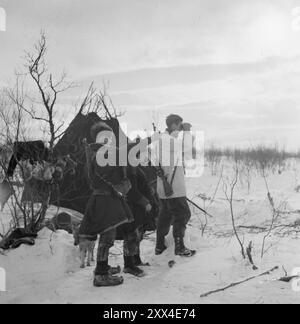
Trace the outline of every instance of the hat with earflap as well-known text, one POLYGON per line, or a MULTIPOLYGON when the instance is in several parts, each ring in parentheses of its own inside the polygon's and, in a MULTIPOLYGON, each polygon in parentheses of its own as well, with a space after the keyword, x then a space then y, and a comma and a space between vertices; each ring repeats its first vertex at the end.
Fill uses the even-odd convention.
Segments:
POLYGON ((91 137, 93 143, 96 143, 97 137, 99 133, 107 131, 109 132, 113 132, 112 128, 108 126, 105 122, 99 122, 97 123, 91 127, 90 133, 91 137))
POLYGON ((183 131, 191 131, 192 125, 191 123, 186 122, 182 124, 182 127, 183 131))
POLYGON ((167 116, 166 121, 167 127, 169 128, 171 127, 173 123, 178 124, 181 122, 183 122, 183 118, 181 116, 174 114, 170 114, 172 115, 167 116))

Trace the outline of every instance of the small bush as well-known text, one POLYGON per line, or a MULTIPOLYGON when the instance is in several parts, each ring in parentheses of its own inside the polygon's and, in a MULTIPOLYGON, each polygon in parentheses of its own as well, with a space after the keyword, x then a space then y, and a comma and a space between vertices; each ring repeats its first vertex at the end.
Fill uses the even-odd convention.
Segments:
POLYGON ((268 172, 270 171, 274 173, 277 172, 280 174, 285 170, 287 160, 290 158, 300 158, 300 151, 296 153, 290 153, 278 147, 278 145, 274 145, 273 147, 268 147, 263 145, 259 145, 255 147, 251 148, 242 149, 238 148, 229 148, 221 149, 212 145, 206 150, 205 155, 206 159, 211 165, 215 169, 216 165, 218 165, 223 157, 227 159, 243 165, 248 169, 254 168, 260 172, 268 172))

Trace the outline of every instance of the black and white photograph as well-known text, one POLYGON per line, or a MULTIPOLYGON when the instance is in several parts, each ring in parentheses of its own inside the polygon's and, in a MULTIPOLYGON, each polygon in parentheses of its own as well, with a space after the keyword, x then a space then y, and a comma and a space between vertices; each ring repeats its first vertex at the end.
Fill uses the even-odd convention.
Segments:
POLYGON ((199 306, 205 304, 300 304, 300 0, 0 0, 0 304, 85 304, 98 306, 97 319, 110 319, 131 321, 159 319, 200 320, 199 306))

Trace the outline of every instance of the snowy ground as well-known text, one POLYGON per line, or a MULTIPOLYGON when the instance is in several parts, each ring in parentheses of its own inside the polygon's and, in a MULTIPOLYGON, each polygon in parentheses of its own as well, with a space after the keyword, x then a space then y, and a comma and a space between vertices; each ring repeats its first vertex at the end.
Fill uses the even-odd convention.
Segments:
MULTIPOLYGON (((285 283, 275 280, 284 275, 283 266, 290 275, 293 268, 300 267, 300 245, 296 232, 286 236, 271 235, 266 242, 267 252, 261 260, 260 253, 264 234, 249 230, 239 230, 239 232, 246 246, 251 240, 254 244, 253 257, 259 270, 253 271, 249 262, 242 259, 237 241, 232 235, 231 220, 228 204, 224 197, 223 187, 220 183, 213 202, 207 210, 216 217, 208 220, 208 224, 203 237, 201 231, 201 225, 204 221, 203 215, 192 209, 193 215, 186 239, 186 244, 199 251, 194 258, 182 259, 174 256, 172 238, 168 237, 169 249, 161 256, 154 256, 155 235, 151 235, 142 243, 143 259, 151 263, 150 267, 145 269, 147 277, 139 279, 124 274, 125 281, 124 285, 112 288, 94 288, 92 284, 93 268, 79 269, 78 249, 73 246, 72 236, 63 231, 53 233, 45 229, 40 233, 34 247, 24 246, 0 256, 0 266, 7 270, 7 292, 0 292, 0 303, 153 303, 300 303, 300 292, 293 292, 291 283, 285 283), (278 265, 279 269, 271 274, 205 298, 200 298, 200 295, 273 268, 278 265), (168 263, 171 259, 175 261, 174 267, 169 268, 168 263)), ((237 225, 268 227, 272 218, 263 179, 257 175, 252 178, 250 193, 244 179, 243 183, 239 182, 234 202, 234 209, 237 225)), ((277 224, 291 224, 300 219, 300 194, 295 190, 300 184, 300 162, 291 161, 289 167, 280 175, 276 173, 268 177, 271 193, 276 203, 287 201, 286 213, 282 215, 277 224)), ((206 168, 203 176, 198 179, 187 179, 189 195, 203 207, 203 200, 197 197, 200 193, 213 198, 221 175, 212 176, 210 168, 206 168)), ((121 244, 118 243, 112 251, 111 265, 122 265, 121 244)), ((231 166, 227 165, 224 171, 226 175, 230 175, 231 166)), ((206 207, 211 203, 206 200, 206 207)))

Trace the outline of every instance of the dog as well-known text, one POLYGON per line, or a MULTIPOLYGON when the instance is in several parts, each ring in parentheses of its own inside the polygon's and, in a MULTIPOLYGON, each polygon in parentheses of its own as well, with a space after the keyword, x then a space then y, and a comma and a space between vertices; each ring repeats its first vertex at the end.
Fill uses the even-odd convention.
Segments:
POLYGON ((85 260, 87 256, 87 266, 91 266, 91 262, 94 262, 94 251, 96 242, 95 240, 91 240, 87 238, 83 237, 79 235, 79 225, 73 225, 73 230, 74 244, 75 246, 79 246, 80 258, 80 262, 81 262, 80 266, 81 268, 85 268, 85 260))

